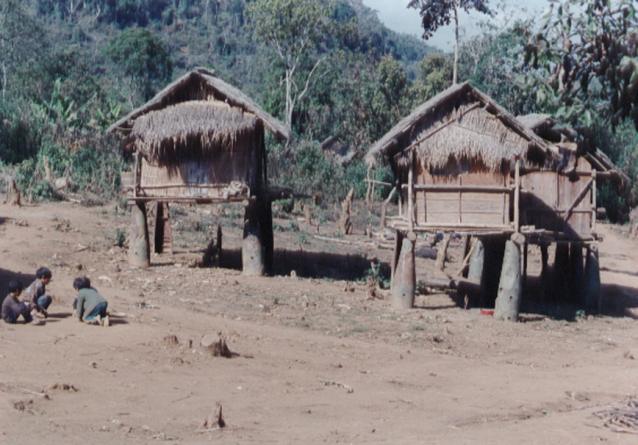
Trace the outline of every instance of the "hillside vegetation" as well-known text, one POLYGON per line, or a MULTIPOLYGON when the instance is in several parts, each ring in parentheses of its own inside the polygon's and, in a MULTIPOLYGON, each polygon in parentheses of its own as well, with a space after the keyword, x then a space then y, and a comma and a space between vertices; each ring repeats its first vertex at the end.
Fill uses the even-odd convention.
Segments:
MULTIPOLYGON (((114 197, 119 184, 119 173, 128 161, 120 153, 117 141, 104 136, 104 130, 119 117, 151 97, 165 84, 195 66, 206 66, 256 99, 266 110, 292 126, 295 137, 289 147, 269 144, 272 182, 293 186, 300 192, 322 192, 329 200, 343 197, 352 185, 362 194, 366 172, 360 156, 406 112, 452 83, 452 56, 432 50, 422 40, 392 32, 382 25, 374 12, 357 0, 122 0, 3 0, 0 6, 0 157, 5 171, 16 176, 19 186, 31 199, 56 199, 51 180, 61 177, 70 178, 71 189, 104 198, 114 197), (358 154, 347 166, 338 165, 322 153, 321 142, 332 136, 358 154), (295 60, 294 70, 273 44, 272 29, 295 60), (292 71, 296 77, 288 85, 285 74, 292 71), (300 48, 301 31, 309 43, 300 48)), ((544 112, 560 114, 562 105, 539 94, 538 72, 524 68, 523 52, 529 46, 528 23, 484 32, 482 36, 464 44, 461 49, 460 80, 468 79, 515 113, 544 112)), ((631 174, 636 169, 636 131, 629 118, 619 120, 613 132, 607 121, 592 116, 587 123, 597 130, 601 147, 631 174)), ((604 192, 616 218, 624 217, 632 199, 604 192)), ((572 122, 580 116, 564 114, 572 122)), ((380 178, 388 173, 377 171, 380 178)))

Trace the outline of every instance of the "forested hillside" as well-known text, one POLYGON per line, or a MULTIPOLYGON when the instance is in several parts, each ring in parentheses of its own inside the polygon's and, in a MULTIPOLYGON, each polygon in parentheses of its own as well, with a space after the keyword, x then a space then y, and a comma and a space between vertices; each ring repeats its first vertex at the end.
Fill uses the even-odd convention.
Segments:
MULTIPOLYGON (((271 144, 271 170, 274 181, 305 191, 320 191, 334 199, 344 195, 352 184, 361 193, 366 172, 359 156, 411 108, 451 84, 452 76, 451 56, 431 50, 422 40, 395 33, 382 26, 375 13, 357 0, 5 0, 0 3, 0 157, 5 171, 16 176, 20 187, 33 199, 55 199, 52 179, 63 177, 71 179, 72 188, 103 197, 113 196, 126 161, 119 152, 117 141, 104 137, 104 129, 118 118, 150 97, 163 85, 193 67, 205 66, 254 97, 266 110, 292 126, 295 136, 289 148, 271 144), (332 136, 359 154, 348 166, 336 165, 322 154, 320 143, 332 136)), ((595 115, 565 111, 564 103, 539 86, 540 67, 526 68, 523 55, 529 47, 528 23, 491 31, 463 45, 461 52, 460 80, 470 80, 515 113, 546 112, 562 115, 572 122, 586 115, 604 149, 631 174, 635 166, 637 134, 628 115, 615 122, 615 132, 605 119, 597 120, 595 115)), ((627 199, 609 195, 620 217, 627 212, 627 199)))
MULTIPOLYGON (((111 141, 105 141, 101 136, 103 130, 119 116, 146 100, 171 79, 196 66, 211 67, 220 76, 243 89, 273 114, 283 118, 284 110, 281 82, 282 67, 265 43, 255 34, 247 12, 248 0, 6 0, 0 6, 0 35, 3 52, 0 56, 1 101, 0 106, 0 157, 4 163, 17 165, 19 183, 36 197, 51 197, 47 176, 71 175, 75 186, 102 194, 112 190, 121 164, 111 141)), ((391 119, 400 115, 392 103, 398 91, 384 91, 384 82, 391 88, 405 88, 404 70, 413 78, 418 72, 418 64, 429 50, 419 39, 399 35, 386 29, 371 10, 365 8, 359 0, 338 0, 322 9, 325 33, 305 58, 322 57, 322 65, 313 78, 307 94, 296 106, 293 127, 306 151, 316 151, 316 142, 335 135, 360 150, 386 129, 391 119), (398 85, 387 76, 402 75, 398 85)), ((298 71, 307 71, 308 60, 303 59, 298 71)))

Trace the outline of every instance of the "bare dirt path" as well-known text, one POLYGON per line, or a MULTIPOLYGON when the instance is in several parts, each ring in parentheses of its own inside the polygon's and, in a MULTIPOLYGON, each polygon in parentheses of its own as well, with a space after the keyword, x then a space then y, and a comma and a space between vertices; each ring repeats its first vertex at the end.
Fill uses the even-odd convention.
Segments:
MULTIPOLYGON (((124 250, 112 247, 116 227, 124 227, 127 221, 110 207, 89 209, 65 204, 16 209, 0 205, 1 286, 15 276, 27 281, 37 266, 47 263, 54 271, 52 316, 44 327, 0 324, 0 444, 62 443, 66 444, 225 443, 322 443, 541 444, 636 443, 638 436, 611 432, 594 413, 638 396, 638 324, 629 317, 606 316, 572 322, 536 317, 528 323, 500 324, 474 310, 462 311, 445 295, 418 297, 419 309, 402 313, 392 311, 385 300, 368 300, 365 284, 314 278, 244 278, 236 270, 188 269, 187 258, 159 259, 148 272, 129 271, 124 250), (85 326, 70 318, 71 278, 85 272, 108 298, 113 310, 123 314, 110 329, 85 326), (199 346, 202 335, 224 333, 231 349, 241 355, 232 359, 216 358, 199 346), (222 430, 203 430, 200 424, 221 402, 227 426, 222 430), (179 339, 178 345, 163 340, 171 334, 179 339)), ((616 314, 638 297, 638 244, 606 228, 601 258, 606 293, 616 314)), ((299 235, 277 234, 277 242, 292 247, 299 235)), ((387 261, 391 251, 374 252, 387 261)))

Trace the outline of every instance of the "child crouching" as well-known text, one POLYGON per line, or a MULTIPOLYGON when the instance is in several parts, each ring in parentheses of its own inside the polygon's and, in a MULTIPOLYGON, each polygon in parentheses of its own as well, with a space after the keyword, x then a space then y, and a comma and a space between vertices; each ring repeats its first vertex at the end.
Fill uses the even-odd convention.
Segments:
POLYGON ((99 294, 95 288, 91 287, 91 283, 88 277, 78 277, 73 282, 73 287, 78 291, 78 295, 75 300, 73 306, 79 320, 89 324, 108 326, 110 325, 109 317, 107 311, 108 303, 104 297, 99 294))
POLYGON ((34 320, 31 314, 32 308, 31 304, 23 301, 19 298, 23 290, 23 286, 21 282, 17 281, 10 281, 8 286, 9 288, 9 293, 5 298, 2 304, 1 313, 2 318, 6 323, 13 324, 17 323, 19 317, 22 317, 25 323, 43 324, 38 319, 34 320))

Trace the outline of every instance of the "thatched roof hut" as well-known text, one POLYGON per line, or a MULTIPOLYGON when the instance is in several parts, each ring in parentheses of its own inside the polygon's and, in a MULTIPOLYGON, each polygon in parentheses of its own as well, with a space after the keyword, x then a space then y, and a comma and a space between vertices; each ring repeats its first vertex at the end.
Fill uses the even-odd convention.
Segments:
POLYGON ((384 158, 394 166, 405 166, 409 161, 412 149, 416 152, 417 159, 423 164, 433 168, 443 168, 451 159, 479 161, 491 170, 499 169, 503 161, 517 158, 536 163, 559 162, 560 156, 557 149, 538 136, 490 98, 466 82, 448 88, 423 104, 402 120, 369 149, 366 159, 369 165, 374 165, 384 158))
POLYGON ((216 77, 209 70, 198 68, 184 75, 166 87, 148 102, 114 123, 108 130, 124 136, 124 146, 139 155, 133 174, 132 199, 159 199, 169 201, 173 199, 191 199, 197 202, 239 200, 250 194, 265 192, 267 185, 264 132, 267 128, 277 139, 287 139, 290 135, 289 129, 262 109, 238 89, 216 77))
POLYGON ((213 156, 217 153, 224 150, 231 152, 237 151, 253 142, 255 133, 262 128, 261 122, 252 114, 246 114, 239 110, 204 101, 187 101, 160 110, 152 111, 139 117, 134 122, 130 135, 136 142, 137 149, 148 159, 156 160, 160 163, 169 163, 181 158, 200 159, 213 156))
POLYGON ((137 118, 150 112, 166 108, 179 103, 193 101, 204 101, 222 103, 234 108, 253 115, 278 139, 290 139, 290 131, 285 125, 266 112, 244 93, 235 87, 214 76, 213 72, 204 68, 198 68, 187 73, 167 86, 148 102, 114 123, 107 131, 120 133, 126 135, 130 133, 137 118))
MULTIPOLYGON (((241 91, 216 77, 209 70, 198 68, 184 75, 166 87, 148 102, 113 124, 108 130, 124 136, 125 146, 135 152, 135 163, 130 176, 128 191, 132 206, 130 257, 132 266, 147 267, 150 263, 149 237, 146 216, 146 203, 154 202, 156 206, 155 221, 155 246, 158 253, 173 245, 167 204, 173 202, 206 204, 235 202, 246 204, 246 210, 242 259, 245 273, 262 274, 271 267, 273 239, 271 201, 266 168, 265 129, 269 130, 277 139, 289 139, 289 129, 262 109, 241 91)), ((219 231, 217 249, 222 241, 219 231)))

